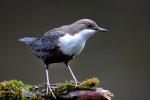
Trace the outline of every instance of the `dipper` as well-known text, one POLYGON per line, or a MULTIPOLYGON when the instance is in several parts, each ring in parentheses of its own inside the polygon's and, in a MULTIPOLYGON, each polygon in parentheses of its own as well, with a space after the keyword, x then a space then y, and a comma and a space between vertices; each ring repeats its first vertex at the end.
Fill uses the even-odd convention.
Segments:
POLYGON ((106 32, 107 30, 103 28, 101 28, 93 21, 89 19, 81 19, 69 25, 65 25, 48 31, 39 37, 25 37, 18 40, 21 42, 23 42, 29 46, 34 54, 41 59, 42 59, 45 65, 46 76, 47 82, 47 95, 49 91, 51 92, 54 98, 56 98, 51 88, 51 85, 49 81, 48 69, 48 65, 54 63, 64 63, 68 68, 72 76, 74 81, 76 84, 76 86, 78 82, 77 79, 71 69, 69 65, 69 61, 79 55, 84 48, 87 39, 93 35, 97 32, 106 32))

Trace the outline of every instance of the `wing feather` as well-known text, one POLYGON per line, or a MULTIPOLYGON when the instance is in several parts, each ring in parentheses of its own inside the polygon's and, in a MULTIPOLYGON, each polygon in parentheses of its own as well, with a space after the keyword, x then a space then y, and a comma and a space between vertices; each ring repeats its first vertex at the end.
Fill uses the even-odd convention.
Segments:
POLYGON ((30 45, 31 48, 34 54, 41 58, 45 58, 45 57, 49 56, 50 52, 56 45, 56 43, 57 43, 59 38, 65 35, 63 32, 59 32, 55 31, 51 32, 53 31, 49 31, 47 32, 43 35, 40 37, 30 45))

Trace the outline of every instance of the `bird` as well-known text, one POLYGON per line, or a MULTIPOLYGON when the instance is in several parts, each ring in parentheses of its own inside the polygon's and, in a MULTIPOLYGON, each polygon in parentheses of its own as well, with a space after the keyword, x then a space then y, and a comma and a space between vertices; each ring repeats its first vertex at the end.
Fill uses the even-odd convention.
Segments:
POLYGON ((95 21, 94 21, 90 19, 81 19, 67 25, 61 26, 57 28, 52 29, 46 32, 40 36, 38 37, 24 37, 19 39, 19 41, 24 43, 28 45, 28 46, 32 51, 34 55, 35 55, 43 61, 46 75, 46 82, 47 86, 46 90, 46 94, 48 94, 48 92, 51 92, 53 97, 56 98, 55 94, 53 93, 51 85, 49 79, 48 67, 50 64, 57 63, 62 63, 66 65, 69 70, 72 77, 75 83, 75 87, 76 86, 78 85, 78 81, 76 77, 71 69, 70 64, 69 66, 69 61, 75 58, 82 52, 85 46, 87 40, 97 32, 107 32, 108 30, 98 26, 95 21))

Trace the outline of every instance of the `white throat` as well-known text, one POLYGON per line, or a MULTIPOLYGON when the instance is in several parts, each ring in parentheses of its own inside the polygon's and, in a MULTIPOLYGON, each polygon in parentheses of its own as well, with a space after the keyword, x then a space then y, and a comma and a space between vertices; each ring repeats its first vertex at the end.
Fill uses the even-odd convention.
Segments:
POLYGON ((60 48, 60 49, 64 54, 69 55, 76 55, 80 54, 84 47, 87 39, 95 33, 97 31, 90 29, 85 29, 83 30, 78 33, 77 33, 74 35, 73 36, 69 34, 67 34, 59 39, 58 45, 60 48))
POLYGON ((81 37, 85 39, 86 40, 96 32, 95 30, 91 29, 84 29, 82 30, 78 33, 74 35, 76 35, 81 37))

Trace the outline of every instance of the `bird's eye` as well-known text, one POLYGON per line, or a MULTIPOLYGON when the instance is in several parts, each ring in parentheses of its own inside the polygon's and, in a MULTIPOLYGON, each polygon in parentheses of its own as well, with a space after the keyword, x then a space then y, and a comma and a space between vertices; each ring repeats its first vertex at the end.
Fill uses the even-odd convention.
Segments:
POLYGON ((91 28, 92 28, 92 25, 90 24, 86 27, 91 28))

